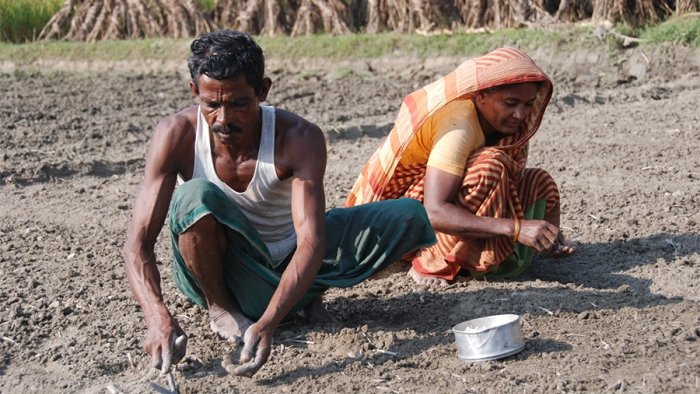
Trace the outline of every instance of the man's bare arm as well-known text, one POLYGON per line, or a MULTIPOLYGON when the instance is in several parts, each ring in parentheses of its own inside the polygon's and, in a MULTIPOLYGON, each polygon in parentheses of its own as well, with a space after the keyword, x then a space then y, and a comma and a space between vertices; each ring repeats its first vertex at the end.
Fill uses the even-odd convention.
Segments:
POLYGON ((324 136, 316 126, 309 126, 296 138, 290 151, 293 162, 292 201, 292 216, 297 238, 297 247, 290 262, 282 275, 280 283, 261 318, 247 330, 244 339, 245 345, 240 359, 244 364, 233 371, 234 375, 251 376, 261 368, 269 356, 272 344, 272 336, 278 325, 309 289, 321 265, 325 244, 325 196, 323 182, 326 164, 326 149, 324 136))
POLYGON ((326 150, 325 141, 320 129, 306 130, 307 137, 304 146, 297 147, 298 151, 299 166, 295 170, 292 185, 292 216, 297 238, 297 248, 288 266, 283 273, 280 284, 272 298, 268 307, 259 321, 276 325, 280 322, 307 291, 314 279, 321 265, 325 244, 325 196, 323 182, 326 164, 326 150))
POLYGON ((136 199, 132 219, 123 253, 126 266, 126 275, 133 294, 143 310, 148 328, 148 332, 145 346, 147 351, 152 357, 154 366, 166 371, 170 368, 171 362, 184 356, 184 344, 180 350, 180 354, 170 355, 174 338, 185 334, 170 314, 163 301, 160 276, 156 263, 154 248, 156 241, 167 215, 169 204, 176 181, 178 170, 176 162, 178 146, 178 123, 174 116, 160 122, 156 128, 152 138, 146 160, 144 181, 136 199))

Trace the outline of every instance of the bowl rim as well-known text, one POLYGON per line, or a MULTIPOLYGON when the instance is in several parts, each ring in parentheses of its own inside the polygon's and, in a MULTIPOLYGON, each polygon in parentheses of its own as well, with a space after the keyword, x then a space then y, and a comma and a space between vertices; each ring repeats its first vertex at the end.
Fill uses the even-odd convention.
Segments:
POLYGON ((520 320, 520 316, 516 314, 500 314, 496 315, 491 315, 460 322, 452 328, 453 333, 458 334, 473 335, 482 333, 518 322, 520 320), (496 318, 504 319, 493 324, 481 327, 481 323, 486 320, 490 320, 496 318), (465 329, 471 325, 475 325, 479 327, 479 329, 466 331, 465 329))

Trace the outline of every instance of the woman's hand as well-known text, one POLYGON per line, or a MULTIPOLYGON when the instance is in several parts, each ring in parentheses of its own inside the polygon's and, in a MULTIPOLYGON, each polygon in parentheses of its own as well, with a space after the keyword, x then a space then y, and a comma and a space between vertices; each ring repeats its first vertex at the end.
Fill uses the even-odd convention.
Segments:
POLYGON ((556 226, 544 220, 522 220, 519 234, 517 238, 521 244, 531 247, 539 253, 553 253, 560 247, 562 238, 560 234, 560 229, 556 226))

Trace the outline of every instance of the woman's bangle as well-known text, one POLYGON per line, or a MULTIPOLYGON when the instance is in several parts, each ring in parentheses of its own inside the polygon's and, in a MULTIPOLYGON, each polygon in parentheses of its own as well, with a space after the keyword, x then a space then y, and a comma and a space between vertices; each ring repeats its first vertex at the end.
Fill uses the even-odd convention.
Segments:
POLYGON ((521 224, 519 219, 518 218, 514 218, 514 226, 513 239, 513 243, 517 243, 518 241, 520 230, 521 224))

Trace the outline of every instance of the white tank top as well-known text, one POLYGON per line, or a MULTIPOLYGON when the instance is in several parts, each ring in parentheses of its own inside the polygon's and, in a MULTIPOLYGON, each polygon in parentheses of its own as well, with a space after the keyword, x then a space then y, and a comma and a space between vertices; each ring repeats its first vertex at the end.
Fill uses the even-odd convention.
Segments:
POLYGON ((261 106, 262 114, 261 140, 254 174, 246 190, 242 192, 235 191, 221 180, 216 173, 212 157, 209 128, 201 113, 201 108, 198 108, 198 116, 195 146, 195 158, 193 178, 205 178, 218 186, 236 205, 251 222, 258 231, 269 250, 274 264, 277 265, 289 255, 296 245, 296 237, 291 214, 291 178, 281 181, 277 176, 274 163, 275 143, 275 109, 271 106, 261 106))

